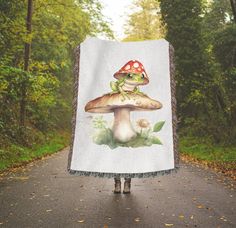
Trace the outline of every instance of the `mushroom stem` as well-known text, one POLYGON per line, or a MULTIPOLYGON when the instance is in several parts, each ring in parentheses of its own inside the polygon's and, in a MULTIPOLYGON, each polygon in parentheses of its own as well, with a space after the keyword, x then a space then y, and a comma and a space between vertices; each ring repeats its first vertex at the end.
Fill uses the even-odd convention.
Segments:
POLYGON ((131 124, 130 119, 130 108, 125 107, 123 108, 116 108, 114 111, 114 118, 113 131, 113 135, 114 139, 120 142, 127 142, 133 138, 136 137, 137 133, 134 130, 131 124))

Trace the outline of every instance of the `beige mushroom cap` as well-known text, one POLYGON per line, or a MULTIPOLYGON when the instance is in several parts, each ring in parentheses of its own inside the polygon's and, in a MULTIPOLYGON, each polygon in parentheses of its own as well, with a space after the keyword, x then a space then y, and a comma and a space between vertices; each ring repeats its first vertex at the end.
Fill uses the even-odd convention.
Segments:
POLYGON ((131 92, 126 91, 127 96, 128 94, 129 100, 126 96, 124 100, 124 98, 121 93, 107 94, 104 95, 88 102, 85 107, 85 111, 87 112, 94 113, 109 113, 114 112, 114 109, 121 108, 129 108, 131 112, 132 111, 147 111, 160 109, 163 105, 158 101, 154 100, 148 97, 147 95, 143 94, 138 94, 131 92))

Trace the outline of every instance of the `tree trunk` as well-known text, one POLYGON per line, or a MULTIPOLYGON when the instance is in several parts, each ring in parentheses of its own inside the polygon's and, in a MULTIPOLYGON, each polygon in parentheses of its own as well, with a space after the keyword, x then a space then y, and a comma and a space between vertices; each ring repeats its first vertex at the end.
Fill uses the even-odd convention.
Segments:
MULTIPOLYGON (((23 128, 25 126, 26 102, 26 85, 24 81, 22 84, 22 89, 21 87, 22 93, 20 105, 20 124, 23 128)), ((33 0, 28 0, 28 6, 26 22, 26 27, 27 35, 31 34, 32 28, 32 22, 33 4, 33 0)), ((25 43, 24 58, 24 69, 25 71, 29 71, 29 63, 31 47, 31 41, 25 43)))
POLYGON ((234 17, 234 21, 236 24, 236 0, 230 0, 232 10, 234 17))

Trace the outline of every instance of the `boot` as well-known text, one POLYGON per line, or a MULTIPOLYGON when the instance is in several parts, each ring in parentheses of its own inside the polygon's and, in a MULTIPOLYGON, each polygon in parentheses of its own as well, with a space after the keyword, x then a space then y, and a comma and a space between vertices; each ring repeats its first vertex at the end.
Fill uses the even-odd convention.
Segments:
POLYGON ((129 194, 130 193, 131 183, 131 178, 125 178, 124 186, 123 193, 125 194, 129 194))
POLYGON ((115 186, 114 193, 121 193, 121 180, 117 178, 113 179, 115 180, 115 186))

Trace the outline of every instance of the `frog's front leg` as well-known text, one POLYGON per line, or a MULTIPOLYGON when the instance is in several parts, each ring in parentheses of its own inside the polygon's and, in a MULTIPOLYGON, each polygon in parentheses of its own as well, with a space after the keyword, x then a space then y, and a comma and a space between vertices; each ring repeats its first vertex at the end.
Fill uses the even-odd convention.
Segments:
POLYGON ((112 92, 108 93, 111 95, 115 93, 118 93, 119 92, 117 87, 117 83, 112 81, 110 83, 110 87, 112 90, 112 92))
POLYGON ((142 93, 138 87, 134 87, 136 88, 132 91, 136 94, 145 95, 143 92, 142 93))
POLYGON ((122 96, 123 96, 123 100, 122 100, 123 102, 126 98, 130 99, 130 98, 127 93, 122 89, 124 88, 122 88, 125 83, 126 82, 123 82, 118 85, 118 89, 122 96))

